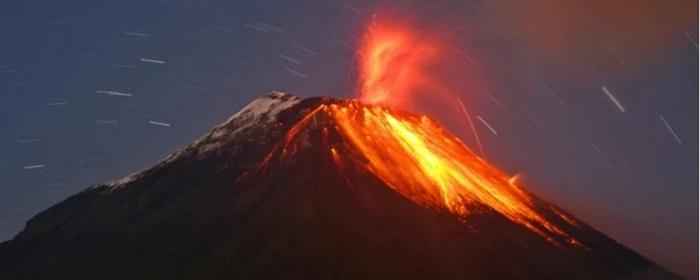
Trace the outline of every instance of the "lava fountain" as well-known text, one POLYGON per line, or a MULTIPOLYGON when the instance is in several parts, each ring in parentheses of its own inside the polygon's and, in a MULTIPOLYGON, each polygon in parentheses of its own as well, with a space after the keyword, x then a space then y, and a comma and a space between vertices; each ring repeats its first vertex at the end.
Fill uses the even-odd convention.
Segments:
POLYGON ((360 70, 359 93, 359 98, 363 103, 379 105, 392 108, 407 108, 410 104, 412 95, 421 88, 429 87, 433 83, 429 77, 424 71, 428 65, 439 57, 441 51, 435 42, 427 38, 414 34, 409 30, 383 23, 374 22, 369 27, 358 52, 360 59, 359 66, 360 70))

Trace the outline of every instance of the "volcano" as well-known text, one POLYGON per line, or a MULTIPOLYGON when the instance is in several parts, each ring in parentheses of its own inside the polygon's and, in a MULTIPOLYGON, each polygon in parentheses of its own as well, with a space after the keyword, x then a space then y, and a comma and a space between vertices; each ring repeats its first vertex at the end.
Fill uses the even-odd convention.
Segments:
POLYGON ((517 181, 490 165, 432 119, 352 101, 324 97, 303 99, 280 92, 272 92, 258 99, 201 138, 148 169, 116 181, 92 186, 35 216, 15 238, 0 245, 0 279, 397 279, 678 279, 674 275, 518 185, 517 181))

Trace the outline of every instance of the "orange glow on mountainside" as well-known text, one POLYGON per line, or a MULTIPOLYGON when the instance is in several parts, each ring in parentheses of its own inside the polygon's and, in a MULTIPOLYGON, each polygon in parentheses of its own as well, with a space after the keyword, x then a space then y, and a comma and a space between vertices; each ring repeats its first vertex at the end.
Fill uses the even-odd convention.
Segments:
POLYGON ((534 199, 526 192, 517 186, 512 178, 474 154, 469 148, 434 121, 424 116, 420 117, 396 112, 376 106, 367 106, 352 101, 344 105, 335 104, 325 107, 323 111, 331 115, 338 127, 339 132, 354 146, 359 150, 366 159, 365 167, 400 194, 420 204, 435 209, 444 209, 462 217, 485 210, 484 207, 499 213, 511 220, 554 242, 552 237, 556 236, 571 244, 580 244, 576 240, 567 235, 563 230, 551 223, 536 209, 534 199))

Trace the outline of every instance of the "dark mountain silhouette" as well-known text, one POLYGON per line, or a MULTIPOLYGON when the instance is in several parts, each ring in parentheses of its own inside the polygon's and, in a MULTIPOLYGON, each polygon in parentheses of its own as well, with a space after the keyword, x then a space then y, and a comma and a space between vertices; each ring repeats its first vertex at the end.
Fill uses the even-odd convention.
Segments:
POLYGON ((144 171, 113 182, 93 186, 35 216, 15 238, 0 245, 0 279, 390 279, 677 279, 672 274, 578 220, 566 222, 561 216, 564 211, 542 200, 534 199, 539 214, 586 246, 558 245, 487 207, 464 218, 417 203, 397 192, 357 161, 337 162, 329 151, 330 147, 343 156, 361 158, 361 153, 347 141, 330 118, 309 113, 322 105, 343 104, 349 102, 330 98, 299 98, 279 92, 273 92, 255 101, 205 136, 144 171))

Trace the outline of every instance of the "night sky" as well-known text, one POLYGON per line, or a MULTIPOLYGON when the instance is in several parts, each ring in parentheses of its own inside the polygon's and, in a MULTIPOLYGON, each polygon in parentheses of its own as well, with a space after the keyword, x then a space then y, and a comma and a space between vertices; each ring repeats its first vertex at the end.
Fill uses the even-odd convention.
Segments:
MULTIPOLYGON (((356 49, 372 15, 391 14, 417 32, 447 38, 455 55, 444 77, 452 82, 472 113, 484 147, 484 157, 510 174, 522 174, 528 189, 567 210, 612 237, 673 271, 695 278, 698 264, 698 56, 697 1, 602 0, 580 1, 475 1, 207 1, 164 0, 152 1, 32 1, 0 0, 0 241, 12 238, 30 217, 90 185, 128 175, 154 163, 202 135, 259 96, 277 88, 302 97, 321 96, 351 98, 356 88, 356 49)), ((445 113, 433 115, 473 148, 474 142, 467 126, 445 113)), ((441 111, 440 100, 432 101, 426 111, 441 111)))

